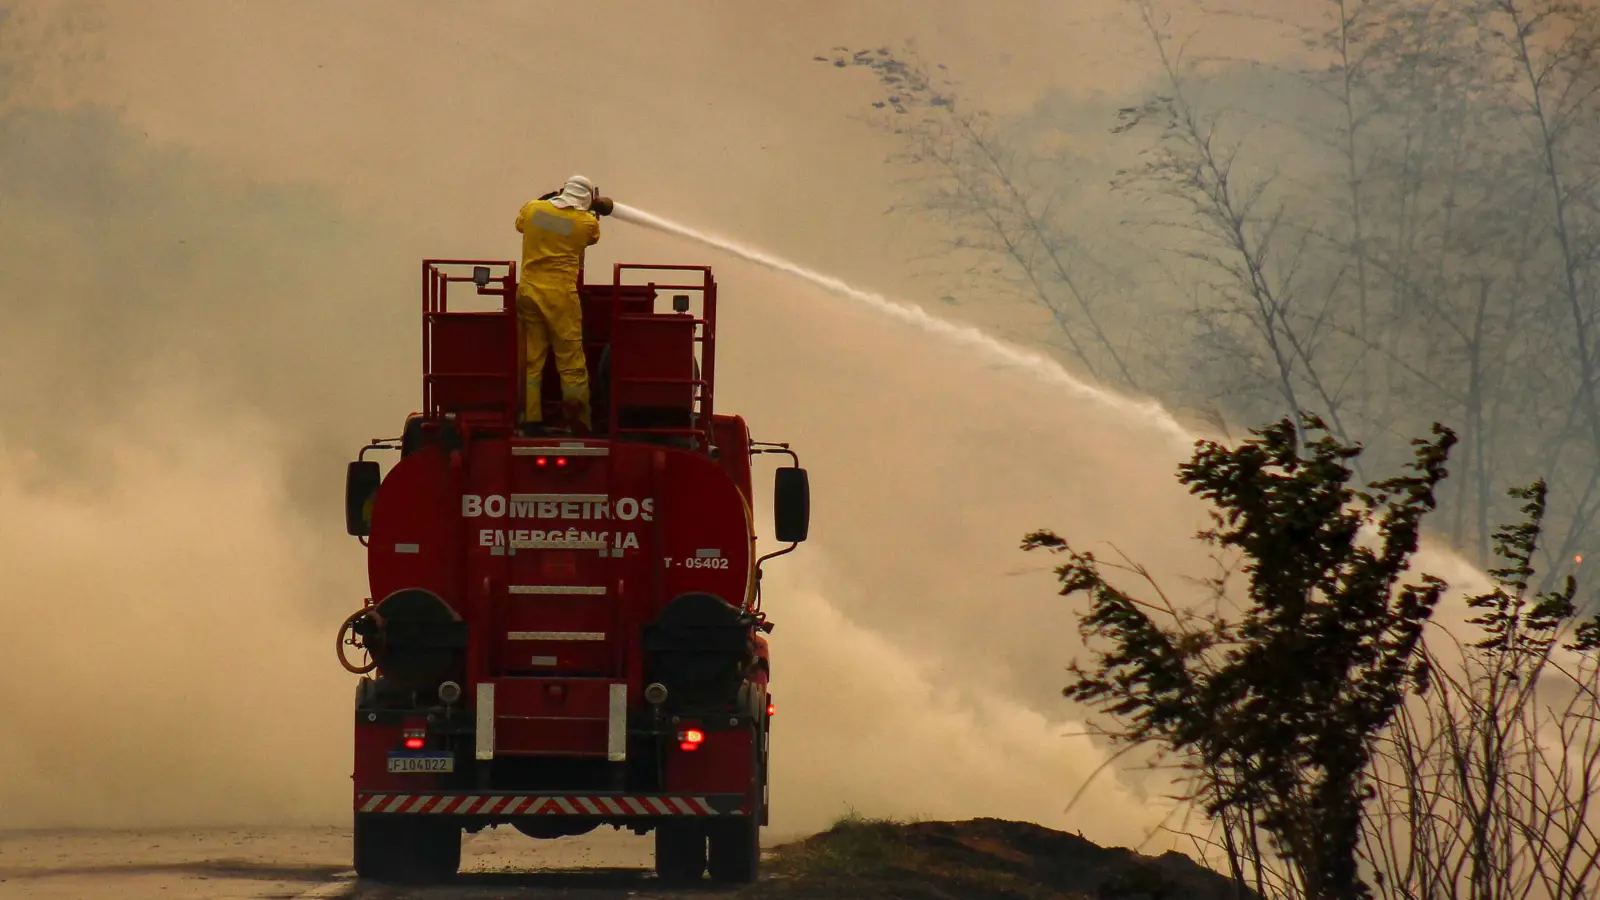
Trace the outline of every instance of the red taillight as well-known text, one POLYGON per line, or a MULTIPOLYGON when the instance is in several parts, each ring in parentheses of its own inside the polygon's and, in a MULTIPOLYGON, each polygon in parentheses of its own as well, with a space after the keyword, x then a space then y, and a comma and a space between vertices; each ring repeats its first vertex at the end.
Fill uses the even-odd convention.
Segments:
POLYGON ((703 732, 697 729, 688 729, 679 732, 678 736, 680 743, 680 749, 684 751, 692 751, 697 750, 704 740, 704 736, 703 732))
POLYGON ((546 467, 548 464, 548 458, 544 457, 536 457, 535 462, 536 467, 546 467))
POLYGON ((425 746, 426 732, 426 728, 419 728, 411 727, 406 728, 402 731, 403 745, 407 750, 420 750, 425 746))
POLYGON ((412 750, 419 750, 423 748, 426 740, 422 738, 407 738, 404 743, 405 747, 412 750))
POLYGON ((555 460, 555 465, 558 467, 563 467, 567 466, 568 462, 567 458, 563 457, 557 457, 555 460))
POLYGON ((767 709, 767 715, 770 717, 774 716, 775 712, 775 704, 769 702, 767 709))

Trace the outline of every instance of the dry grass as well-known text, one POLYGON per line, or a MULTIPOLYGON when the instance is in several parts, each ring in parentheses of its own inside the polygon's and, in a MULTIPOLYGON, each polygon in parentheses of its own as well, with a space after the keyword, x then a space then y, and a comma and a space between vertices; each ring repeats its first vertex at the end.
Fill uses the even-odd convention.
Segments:
POLYGON ((741 897, 795 900, 847 897, 863 900, 956 900, 971 898, 1006 900, 1205 900, 1231 897, 1231 890, 1221 877, 1203 869, 1177 853, 1153 859, 1122 849, 1103 849, 1084 839, 1031 824, 982 819, 959 822, 908 822, 851 815, 838 820, 829 830, 775 850, 764 882, 740 893, 741 897))

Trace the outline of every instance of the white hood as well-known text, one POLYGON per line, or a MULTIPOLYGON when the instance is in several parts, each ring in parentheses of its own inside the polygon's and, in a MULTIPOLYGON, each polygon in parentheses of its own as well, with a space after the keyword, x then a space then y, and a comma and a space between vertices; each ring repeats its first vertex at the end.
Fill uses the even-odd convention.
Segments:
POLYGON ((594 186, 589 179, 581 175, 575 175, 568 179, 561 193, 550 201, 552 205, 562 208, 574 208, 582 210, 589 210, 594 196, 594 186))

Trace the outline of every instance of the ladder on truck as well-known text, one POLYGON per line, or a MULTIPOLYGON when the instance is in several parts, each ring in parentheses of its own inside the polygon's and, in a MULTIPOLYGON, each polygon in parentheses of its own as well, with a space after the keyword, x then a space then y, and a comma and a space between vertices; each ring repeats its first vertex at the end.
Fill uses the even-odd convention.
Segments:
POLYGON ((610 519, 599 516, 613 504, 609 445, 602 442, 565 441, 557 445, 512 443, 508 448, 507 475, 508 501, 536 512, 578 513, 578 518, 536 518, 515 520, 530 526, 510 533, 504 547, 492 547, 491 554, 504 557, 502 588, 491 595, 485 631, 488 635, 488 677, 478 688, 479 759, 493 759, 498 742, 513 747, 512 754, 601 757, 615 763, 626 760, 629 658, 628 613, 620 564, 624 551, 615 545, 610 519), (581 490, 551 491, 550 470, 588 463, 581 490))

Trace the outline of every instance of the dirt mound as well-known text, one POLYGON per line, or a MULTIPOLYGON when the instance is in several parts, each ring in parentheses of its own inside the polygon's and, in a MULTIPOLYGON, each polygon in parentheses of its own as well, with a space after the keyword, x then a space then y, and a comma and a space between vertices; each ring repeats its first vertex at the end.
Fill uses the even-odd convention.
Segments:
POLYGON ((795 900, 848 897, 864 900, 960 900, 967 898, 1031 900, 1234 900, 1234 889, 1229 880, 1175 851, 1151 858, 1123 848, 1103 848, 1081 837, 1026 823, 984 818, 964 821, 903 823, 849 818, 803 841, 776 848, 768 867, 771 877, 738 896, 795 900))

